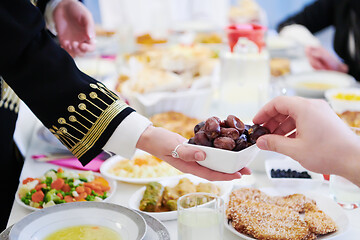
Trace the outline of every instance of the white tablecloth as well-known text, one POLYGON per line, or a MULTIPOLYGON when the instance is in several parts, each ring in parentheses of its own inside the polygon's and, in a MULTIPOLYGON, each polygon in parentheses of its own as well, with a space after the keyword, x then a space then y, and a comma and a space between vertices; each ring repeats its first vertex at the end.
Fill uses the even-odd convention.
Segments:
MULTIPOLYGON (((49 144, 38 137, 37 132, 42 125, 29 111, 23 119, 19 119, 33 124, 33 131, 28 131, 20 136, 28 135, 25 145, 26 155, 25 161, 21 175, 21 178, 39 176, 49 169, 58 167, 51 164, 35 162, 31 157, 32 155, 49 153, 59 151, 59 149, 54 146, 49 144)), ((255 180, 253 187, 262 188, 273 187, 269 181, 264 171, 264 159, 271 157, 278 156, 273 154, 262 152, 253 162, 250 166, 254 171, 253 176, 255 180)), ((349 227, 346 233, 333 239, 343 239, 352 240, 359 239, 360 233, 360 209, 354 210, 344 210, 349 219, 349 227)), ((110 201, 124 206, 128 206, 128 201, 131 195, 137 190, 143 186, 141 185, 129 184, 128 183, 118 182, 117 192, 110 201)), ((31 211, 14 202, 13 207, 8 222, 8 226, 12 225, 27 215, 31 213, 31 211)), ((293 73, 312 70, 305 58, 301 59, 299 60, 293 60, 291 68, 293 73)), ((165 221, 164 224, 168 229, 173 240, 177 239, 177 221, 165 221)), ((224 113, 224 109, 219 109, 214 105, 208 115, 214 115, 222 117, 221 114, 231 114, 226 110, 224 113)), ((318 189, 316 189, 316 193, 328 196, 328 184, 324 184, 318 189)), ((224 240, 240 239, 225 228, 224 233, 224 240)), ((239 180, 235 180, 234 183, 235 188, 243 185, 245 181, 239 180)), ((252 119, 246 119, 247 122, 252 119)), ((26 127, 31 128, 31 126, 26 127)))
MULTIPOLYGON (((38 122, 34 128, 34 132, 32 136, 30 146, 27 154, 22 172, 20 177, 38 176, 42 175, 47 169, 56 168, 58 167, 48 163, 42 163, 36 162, 30 157, 35 154, 41 154, 56 151, 55 147, 45 142, 38 137, 36 133, 41 126, 38 122)), ((344 210, 349 219, 349 227, 346 233, 333 239, 343 239, 352 240, 359 239, 360 233, 360 209, 354 210, 344 210)), ((126 206, 128 206, 128 201, 131 195, 137 190, 142 187, 142 185, 128 184, 129 183, 118 182, 117 190, 110 202, 126 206)), ((9 226, 15 223, 27 215, 31 213, 31 211, 24 208, 15 202, 14 202, 12 210, 9 218, 8 225, 9 226)), ((272 187, 264 172, 258 171, 253 173, 255 181, 254 187, 262 188, 267 187, 272 187)), ((164 224, 170 232, 171 239, 176 240, 177 238, 177 221, 165 221, 164 224)), ((224 231, 224 240, 240 239, 235 235, 226 229, 224 231)), ((328 185, 324 184, 320 188, 316 190, 317 194, 328 195, 328 185)), ((234 180, 234 187, 237 187, 243 184, 241 180, 240 181, 234 180)), ((262 161, 261 159, 257 159, 254 161, 262 161)))

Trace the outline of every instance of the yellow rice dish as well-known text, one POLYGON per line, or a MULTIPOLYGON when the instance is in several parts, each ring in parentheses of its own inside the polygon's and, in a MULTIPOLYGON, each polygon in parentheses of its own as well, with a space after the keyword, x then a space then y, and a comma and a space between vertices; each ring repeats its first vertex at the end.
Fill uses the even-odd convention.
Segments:
POLYGON ((313 82, 303 82, 298 84, 300 88, 301 87, 304 87, 309 89, 318 90, 325 90, 333 88, 337 87, 336 86, 332 84, 327 83, 313 82))
POLYGON ((339 93, 333 96, 334 99, 342 100, 353 101, 360 101, 360 95, 358 94, 354 94, 346 93, 348 94, 343 93, 339 93))
POLYGON ((130 178, 152 178, 172 176, 179 175, 183 173, 181 172, 167 163, 158 158, 151 155, 144 154, 136 157, 131 160, 127 159, 122 160, 113 165, 108 171, 109 173, 119 177, 130 178))

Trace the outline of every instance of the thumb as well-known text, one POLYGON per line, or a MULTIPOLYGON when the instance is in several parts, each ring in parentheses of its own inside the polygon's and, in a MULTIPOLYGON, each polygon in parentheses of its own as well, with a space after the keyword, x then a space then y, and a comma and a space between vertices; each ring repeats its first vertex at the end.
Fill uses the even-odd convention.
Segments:
POLYGON ((85 34, 86 41, 90 41, 90 40, 95 38, 95 25, 92 18, 91 14, 88 14, 84 13, 80 21, 83 28, 83 31, 85 34))
POLYGON ((297 153, 297 149, 299 149, 299 144, 298 139, 289 138, 284 136, 273 134, 267 134, 269 135, 264 135, 259 138, 256 143, 259 148, 263 150, 266 150, 275 152, 283 154, 289 156, 293 155, 297 153))

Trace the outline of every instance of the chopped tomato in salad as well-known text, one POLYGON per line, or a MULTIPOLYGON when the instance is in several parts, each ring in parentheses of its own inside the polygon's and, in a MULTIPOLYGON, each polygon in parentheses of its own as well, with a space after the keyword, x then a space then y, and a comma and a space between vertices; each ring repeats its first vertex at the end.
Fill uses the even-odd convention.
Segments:
POLYGON ((26 178, 22 183, 18 191, 19 197, 24 204, 37 208, 43 208, 66 202, 89 201, 102 201, 108 197, 108 192, 110 189, 109 183, 102 177, 94 175, 93 171, 76 172, 60 168, 57 170, 52 169, 48 171, 40 178, 26 178))

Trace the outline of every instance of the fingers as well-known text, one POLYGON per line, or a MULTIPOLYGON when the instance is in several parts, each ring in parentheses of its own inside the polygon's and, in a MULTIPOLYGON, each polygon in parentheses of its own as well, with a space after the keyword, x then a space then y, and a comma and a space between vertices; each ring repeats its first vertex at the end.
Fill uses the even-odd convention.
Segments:
MULTIPOLYGON (((238 172, 231 174, 223 173, 215 171, 199 165, 198 163, 194 162, 187 162, 183 161, 180 159, 168 158, 170 159, 166 159, 167 162, 178 169, 184 173, 189 173, 200 177, 211 181, 228 181, 241 178, 241 174, 242 173, 238 172)), ((249 170, 243 170, 246 174, 249 170)))
POLYGON ((290 138, 278 135, 272 134, 270 135, 264 135, 259 138, 256 143, 259 148, 263 150, 266 150, 275 152, 283 154, 291 157, 296 153, 300 153, 299 149, 301 148, 301 143, 298 139, 290 138))
POLYGON ((91 52, 95 50, 96 46, 94 41, 90 42, 92 43, 82 43, 79 45, 79 49, 82 53, 91 52))
POLYGON ((95 37, 95 24, 91 13, 84 7, 82 15, 80 19, 80 24, 83 26, 85 35, 85 41, 89 41, 95 37))
POLYGON ((304 111, 304 107, 306 107, 306 99, 299 97, 293 97, 281 96, 275 98, 266 104, 256 115, 253 119, 254 124, 262 124, 267 122, 278 115, 290 116, 291 117, 296 121, 297 117, 300 112, 300 114, 304 111))
POLYGON ((288 117, 285 121, 280 124, 278 128, 274 131, 273 130, 273 134, 281 135, 285 135, 292 131, 296 128, 296 124, 294 120, 290 117, 288 117))
POLYGON ((80 43, 76 41, 71 42, 67 41, 64 41, 64 44, 60 45, 73 57, 83 56, 86 52, 87 52, 91 51, 95 49, 95 47, 85 43, 80 43))
POLYGON ((342 64, 339 65, 337 71, 345 73, 347 73, 349 70, 347 65, 342 63, 342 64))
POLYGON ((242 175, 249 175, 253 172, 248 168, 246 167, 242 169, 239 171, 242 175))
POLYGON ((326 59, 324 59, 324 51, 322 48, 314 47, 307 47, 305 51, 305 52, 310 64, 313 68, 317 70, 328 69, 326 59))
POLYGON ((205 160, 206 156, 205 152, 194 147, 188 146, 182 144, 178 147, 177 151, 179 155, 180 159, 186 162, 202 161, 205 160))
POLYGON ((264 123, 264 127, 268 128, 272 134, 277 128, 278 128, 280 124, 288 118, 289 117, 281 114, 280 114, 276 115, 276 116, 272 118, 268 121, 264 123))

